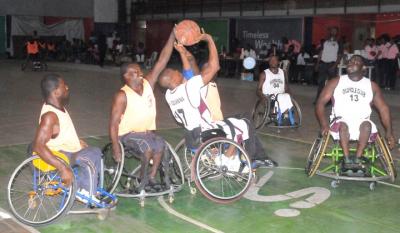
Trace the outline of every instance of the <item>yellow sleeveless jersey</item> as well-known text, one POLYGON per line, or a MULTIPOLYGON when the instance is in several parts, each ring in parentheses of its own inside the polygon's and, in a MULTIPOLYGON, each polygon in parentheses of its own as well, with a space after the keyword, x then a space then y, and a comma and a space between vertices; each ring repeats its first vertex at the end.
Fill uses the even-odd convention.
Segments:
POLYGON ((126 85, 120 89, 124 91, 127 99, 127 103, 125 111, 122 115, 118 133, 119 136, 124 135, 130 132, 144 132, 150 130, 156 130, 156 124, 155 122, 156 118, 156 104, 155 99, 152 88, 146 79, 143 79, 143 94, 141 95, 132 90, 129 86, 126 85))
POLYGON ((218 90, 217 85, 215 82, 211 82, 207 85, 206 102, 207 104, 211 113, 212 120, 214 121, 218 121, 223 120, 223 115, 221 109, 221 103, 219 94, 218 90))
POLYGON ((60 130, 56 138, 52 138, 48 141, 46 145, 48 146, 50 150, 55 151, 60 151, 60 150, 68 152, 76 152, 82 149, 81 145, 72 121, 69 114, 66 109, 62 111, 48 104, 44 104, 41 111, 39 122, 40 124, 41 116, 48 112, 52 112, 56 114, 59 122, 59 126, 60 130))

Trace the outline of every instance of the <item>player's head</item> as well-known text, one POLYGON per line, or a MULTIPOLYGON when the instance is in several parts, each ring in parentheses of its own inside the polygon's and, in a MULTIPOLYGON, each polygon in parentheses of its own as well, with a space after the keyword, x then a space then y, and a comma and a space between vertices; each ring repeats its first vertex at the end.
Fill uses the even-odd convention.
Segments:
POLYGON ((61 76, 57 74, 47 74, 41 81, 41 90, 43 98, 47 103, 51 98, 53 98, 59 101, 64 105, 68 102, 69 96, 69 89, 67 84, 66 84, 61 76))
POLYGON ((172 90, 176 88, 179 85, 183 83, 183 77, 181 73, 177 70, 171 69, 172 68, 167 68, 163 70, 159 77, 159 79, 158 81, 161 87, 166 88, 172 90))
POLYGON ((121 65, 120 71, 121 77, 121 81, 125 84, 126 84, 133 81, 141 81, 143 77, 143 73, 139 64, 135 63, 125 63, 121 65))
POLYGON ((278 56, 272 56, 269 61, 269 68, 274 68, 272 69, 279 68, 279 60, 278 56))
POLYGON ((363 58, 359 55, 353 55, 349 61, 346 69, 347 71, 348 76, 352 79, 358 79, 362 78, 363 74, 364 63, 363 58))

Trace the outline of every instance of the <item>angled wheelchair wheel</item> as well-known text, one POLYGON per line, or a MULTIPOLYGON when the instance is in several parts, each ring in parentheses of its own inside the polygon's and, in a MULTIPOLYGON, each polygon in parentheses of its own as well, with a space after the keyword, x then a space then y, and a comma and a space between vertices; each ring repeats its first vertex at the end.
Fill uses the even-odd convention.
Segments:
POLYGON ((292 98, 292 102, 294 107, 293 109, 295 111, 293 112, 294 116, 293 115, 294 121, 294 126, 292 127, 300 127, 302 123, 302 113, 300 107, 300 106, 296 100, 292 98))
POLYGON ((248 189, 251 183, 252 176, 251 161, 244 149, 238 144, 231 140, 221 137, 217 137, 204 142, 201 147, 197 150, 192 166, 192 176, 198 189, 205 197, 214 202, 222 204, 226 204, 231 203, 241 198, 248 189))
POLYGON ((191 162, 195 155, 191 150, 187 148, 185 143, 185 139, 182 139, 177 145, 175 148, 175 151, 178 156, 180 160, 185 177, 188 181, 190 179, 191 171, 191 162))
POLYGON ((168 170, 169 174, 170 184, 171 185, 175 186, 176 189, 179 185, 179 188, 183 185, 185 181, 185 175, 183 166, 181 161, 180 158, 176 152, 168 142, 166 142, 166 145, 168 149, 169 157, 167 161, 168 161, 168 165, 166 165, 170 168, 168 170))
MULTIPOLYGON (((51 223, 67 214, 74 202, 76 189, 76 183, 74 179, 68 188, 62 182, 58 171, 54 169, 49 169, 48 165, 44 165, 38 156, 32 156, 24 161, 16 168, 12 174, 7 187, 7 197, 11 212, 19 221, 27 225, 34 226, 42 226, 51 223)), ((60 161, 64 162, 61 158, 60 161)), ((69 167, 65 162, 64 164, 69 167)))
POLYGON ((112 144, 112 143, 107 144, 103 149, 102 151, 103 157, 102 156, 103 164, 103 174, 101 174, 104 178, 100 180, 103 182, 101 186, 105 190, 110 193, 113 193, 117 187, 119 183, 123 169, 125 160, 125 152, 122 144, 119 141, 119 145, 122 153, 121 160, 120 162, 116 162, 113 157, 112 144))
POLYGON ((266 123, 267 117, 269 114, 271 106, 270 100, 268 97, 267 100, 264 102, 258 99, 253 109, 252 116, 253 123, 255 128, 258 129, 262 127, 266 123))
POLYGON ((379 134, 376 140, 377 144, 376 146, 377 152, 377 156, 385 170, 387 174, 390 178, 392 182, 394 182, 397 175, 396 172, 392 156, 391 155, 390 150, 384 138, 379 134))
POLYGON ((310 177, 311 177, 315 174, 318 169, 321 162, 325 154, 325 151, 327 147, 329 140, 330 136, 329 134, 324 136, 320 135, 315 140, 310 150, 307 160, 305 170, 306 174, 310 177))

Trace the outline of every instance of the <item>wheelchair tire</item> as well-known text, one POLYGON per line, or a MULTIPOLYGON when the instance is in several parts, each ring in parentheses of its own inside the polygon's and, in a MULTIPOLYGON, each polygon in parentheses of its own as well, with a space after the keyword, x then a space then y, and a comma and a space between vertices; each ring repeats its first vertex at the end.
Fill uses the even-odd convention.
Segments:
MULTIPOLYGON (((62 184, 61 179, 56 170, 47 172, 43 171, 33 165, 33 161, 39 159, 39 156, 33 156, 23 161, 16 169, 15 169, 10 178, 7 188, 7 197, 9 206, 12 214, 21 222, 27 225, 37 227, 49 224, 59 219, 63 216, 68 213, 74 203, 76 190, 76 186, 75 177, 73 177, 72 184, 68 187, 64 187, 62 184), (26 201, 25 203, 24 196, 26 196, 26 201), (27 184, 32 183, 32 186, 27 184)), ((65 162, 60 159, 65 165, 69 167, 65 162)))
POLYGON ((296 127, 300 127, 302 123, 302 114, 300 106, 296 100, 292 98, 292 102, 294 107, 295 113, 294 119, 296 124, 296 127))
POLYGON ((378 144, 377 145, 378 155, 381 160, 382 165, 387 173, 391 180, 391 182, 394 182, 397 175, 396 172, 392 156, 391 155, 389 148, 384 138, 383 139, 379 133, 378 136, 376 140, 378 144))
POLYGON ((330 138, 330 134, 324 136, 320 135, 315 140, 310 150, 307 160, 305 171, 308 176, 311 177, 316 173, 317 169, 318 169, 323 157, 324 157, 326 148, 330 138))
POLYGON ((102 172, 103 179, 100 180, 104 183, 102 183, 101 187, 108 192, 113 193, 118 185, 120 180, 124 165, 125 159, 125 152, 123 146, 121 142, 119 142, 120 147, 121 151, 121 160, 120 162, 116 162, 113 158, 112 143, 107 144, 103 149, 102 151, 103 157, 102 155, 103 165, 103 174, 102 172))
POLYGON ((179 158, 181 162, 184 175, 186 180, 190 180, 191 172, 191 164, 193 159, 195 155, 192 151, 188 150, 185 143, 185 139, 183 138, 177 145, 175 148, 175 151, 179 158))
POLYGON ((246 192, 250 186, 252 181, 252 177, 251 160, 243 148, 238 144, 231 140, 221 137, 217 137, 204 142, 197 151, 192 164, 192 176, 198 189, 207 199, 220 204, 229 204, 241 198, 246 192), (235 163, 232 159, 228 158, 223 153, 232 146, 235 146, 234 156, 238 158, 235 163))
POLYGON ((266 119, 269 114, 271 106, 269 98, 268 97, 264 104, 261 100, 257 100, 255 105, 253 109, 252 116, 253 123, 255 128, 258 129, 262 127, 266 123, 266 119))

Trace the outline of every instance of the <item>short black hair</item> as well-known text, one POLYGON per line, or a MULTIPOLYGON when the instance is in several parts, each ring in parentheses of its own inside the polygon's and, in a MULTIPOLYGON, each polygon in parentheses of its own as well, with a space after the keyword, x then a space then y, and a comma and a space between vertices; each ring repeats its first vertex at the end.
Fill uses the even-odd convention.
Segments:
POLYGON ((47 100, 52 91, 53 91, 58 88, 60 82, 61 76, 57 74, 48 74, 44 76, 44 77, 41 81, 41 86, 42 98, 43 96, 44 100, 47 100))
POLYGON ((122 64, 120 68, 120 74, 121 82, 124 84, 125 83, 124 76, 128 69, 131 65, 136 65, 141 66, 138 63, 134 62, 126 62, 122 64))

